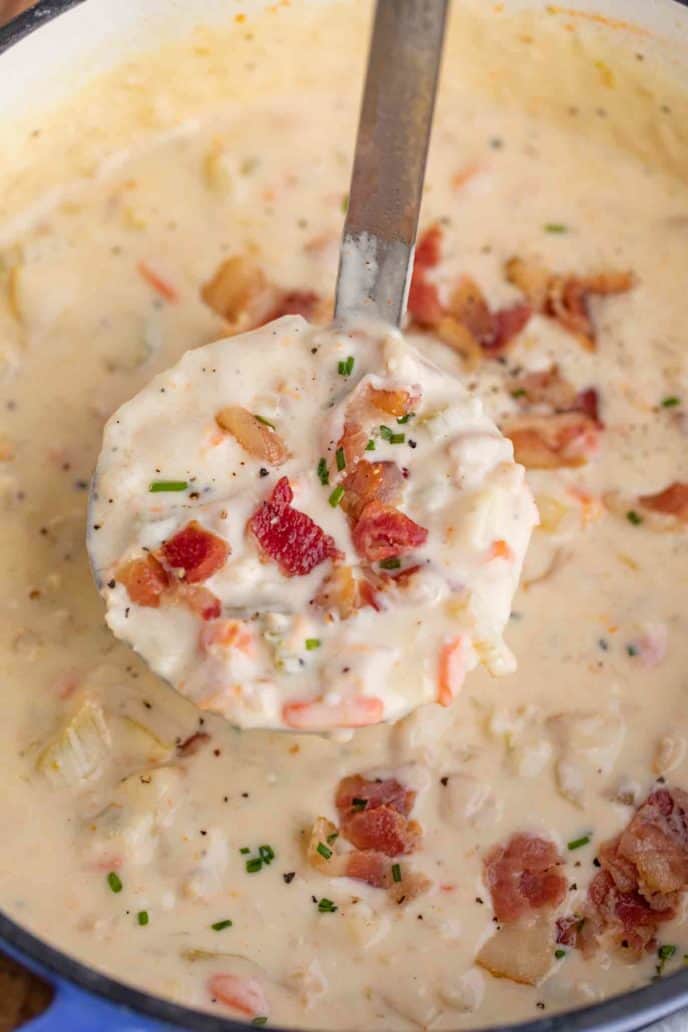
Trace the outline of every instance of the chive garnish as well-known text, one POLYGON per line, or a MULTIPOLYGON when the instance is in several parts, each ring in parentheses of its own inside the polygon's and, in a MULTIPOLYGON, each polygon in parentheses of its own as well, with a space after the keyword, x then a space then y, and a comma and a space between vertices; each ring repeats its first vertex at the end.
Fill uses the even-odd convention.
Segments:
POLYGON ((375 442, 372 438, 368 440, 368 441, 365 448, 366 451, 371 451, 375 450, 375 442))
POLYGON ((318 901, 317 907, 319 912, 324 913, 333 913, 337 911, 337 906, 330 900, 324 897, 318 901))
POLYGON ((330 505, 334 508, 338 506, 344 494, 344 488, 342 485, 338 485, 333 491, 330 495, 328 500, 330 505))
POLYGON ((338 447, 335 454, 337 470, 342 472, 346 466, 346 460, 343 447, 338 447))
POLYGON ((391 444, 403 444, 405 441, 405 433, 392 433, 389 439, 391 444))
POLYGON ((317 475, 322 485, 325 486, 329 484, 329 475, 326 459, 321 457, 317 467, 317 475))
POLYGON ((677 406, 681 404, 680 398, 676 396, 668 396, 663 399, 661 403, 662 407, 668 408, 677 406))
POLYGON ((367 799, 363 798, 353 797, 352 800, 352 809, 356 811, 361 811, 365 809, 367 805, 367 799))
POLYGON ((257 1016, 251 1020, 251 1025, 254 1026, 261 1027, 266 1025, 268 1021, 268 1016, 257 1016))
POLYGON ((401 560, 395 557, 391 557, 380 561, 379 565, 381 569, 388 570, 393 570, 401 568, 401 560))
POLYGON ((257 873, 262 869, 263 863, 262 859, 258 856, 247 860, 245 864, 245 868, 247 873, 257 873))
POLYGON ((659 947, 657 951, 657 955, 660 960, 656 966, 656 975, 661 976, 667 961, 671 959, 676 952, 677 948, 675 945, 670 944, 666 944, 659 947))
POLYGON ((338 363, 338 371, 341 376, 350 376, 353 371, 355 362, 354 357, 350 355, 344 360, 340 360, 338 363))
POLYGON ((390 441, 392 436, 393 431, 389 427, 385 425, 380 425, 379 428, 380 435, 384 440, 390 441))
POLYGON ((591 839, 591 835, 587 834, 580 837, 580 838, 572 840, 567 843, 567 850, 572 851, 582 847, 590 843, 591 839))
POLYGON ((638 655, 638 648, 633 644, 629 644, 626 648, 627 655, 631 657, 634 657, 638 655))
POLYGON ((269 845, 261 845, 258 849, 259 856, 263 863, 269 865, 276 856, 274 849, 269 845))
POLYGON ((139 926, 147 926, 149 923, 149 915, 147 911, 144 910, 137 913, 137 922, 139 926))
POLYGON ((211 925, 211 929, 218 932, 224 930, 229 927, 231 927, 233 923, 231 919, 223 919, 216 922, 211 925))
POLYGON ((112 892, 117 893, 121 892, 123 888, 123 884, 120 878, 116 872, 112 871, 107 874, 107 882, 112 892))
POLYGON ((556 959, 561 959, 566 956, 566 950, 559 948, 554 951, 554 955, 556 959))
POLYGON ((400 882, 402 880, 401 867, 399 863, 394 863, 391 869, 393 881, 396 883, 400 882))
POLYGON ((563 234, 568 232, 568 228, 565 224, 561 223, 548 223, 543 226, 545 232, 552 234, 563 234))
POLYGON ((518 388, 511 391, 511 396, 515 399, 525 396, 527 392, 524 388, 518 388))
POLYGON ((248 847, 241 847, 239 851, 240 853, 241 854, 246 855, 250 853, 250 848, 248 847))
POLYGON ((415 416, 415 412, 410 412, 396 419, 398 424, 407 424, 415 416))
POLYGON ((259 421, 262 424, 267 426, 273 430, 276 430, 275 424, 266 418, 261 415, 257 413, 253 413, 255 419, 259 421))
POLYGON ((348 194, 345 194, 342 199, 341 205, 341 209, 344 214, 348 213, 349 202, 349 198, 348 194))
POLYGON ((305 642, 305 647, 307 651, 312 651, 318 649, 321 645, 321 640, 317 638, 308 638, 305 642))
POLYGON ((642 516, 638 514, 635 510, 629 510, 626 514, 626 518, 631 524, 636 526, 642 524, 643 520, 642 516))
POLYGON ((328 860, 332 857, 333 851, 327 846, 322 842, 317 845, 317 852, 324 858, 328 860))
POLYGON ((340 832, 336 831, 331 833, 327 836, 327 843, 331 845, 333 843, 334 843, 339 836, 339 833, 340 832))
POLYGON ((155 480, 150 483, 149 488, 149 492, 153 493, 168 492, 181 492, 188 489, 188 481, 164 480, 155 480))

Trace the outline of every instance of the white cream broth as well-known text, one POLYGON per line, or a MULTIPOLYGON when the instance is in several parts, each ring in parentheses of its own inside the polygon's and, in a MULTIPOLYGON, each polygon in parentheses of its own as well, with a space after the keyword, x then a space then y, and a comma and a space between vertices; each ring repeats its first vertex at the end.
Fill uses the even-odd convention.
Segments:
POLYGON ((480 655, 494 673, 511 672, 515 663, 501 640, 536 512, 521 466, 513 464, 513 449, 459 380, 420 358, 397 331, 378 327, 333 331, 312 328, 297 315, 269 322, 264 328, 193 350, 111 416, 95 478, 88 544, 108 607, 108 625, 147 659, 152 668, 204 709, 220 713, 240 726, 322 730, 395 720, 426 701, 450 705, 480 655), (198 548, 212 550, 196 564, 198 548), (356 606, 348 597, 364 593, 356 606))
MULTIPOLYGON (((201 287, 228 256, 251 255, 274 285, 331 296, 357 105, 330 81, 328 55, 333 38, 350 46, 352 82, 360 67, 365 27, 344 8, 309 31, 309 80, 320 88, 257 95, 121 153, 85 179, 77 150, 66 149, 49 171, 64 187, 33 213, 3 227, 0 317, 3 350, 2 415, 2 770, 0 900, 4 909, 34 932, 97 968, 160 995, 226 1016, 321 1028, 464 1028, 552 1013, 644 983, 656 973, 657 947, 633 960, 602 945, 593 955, 551 941, 535 985, 495 977, 475 959, 497 926, 483 868, 487 853, 518 831, 551 839, 562 856, 567 892, 549 919, 582 912, 600 845, 625 827, 658 778, 688 788, 686 681, 688 638, 683 595, 688 582, 688 540, 680 522, 653 512, 637 500, 688 478, 684 410, 687 389, 685 338, 686 183, 579 128, 579 115, 548 121, 465 86, 450 42, 421 225, 442 224, 442 259, 427 275, 446 301, 460 277, 470 274, 497 310, 524 297, 504 273, 508 258, 534 255, 557 273, 632 272, 631 290, 592 301, 596 352, 546 315, 536 314, 502 356, 469 367, 435 335, 410 328, 406 337, 420 353, 461 378, 500 426, 549 408, 521 394, 524 375, 556 364, 572 391, 598 391, 595 444, 581 465, 528 472, 541 515, 505 636, 519 669, 501 680, 476 669, 451 707, 427 704, 396 724, 358 730, 349 740, 251 730, 240 732, 176 694, 108 630, 85 550, 88 487, 106 419, 188 349, 226 336, 228 326, 200 298, 201 287), (350 773, 395 780, 415 794, 404 830, 414 845, 398 859, 401 880, 380 888, 328 871, 307 849, 314 821, 339 821, 335 800, 339 780, 350 773), (174 286, 174 300, 164 298, 139 272, 142 259, 174 286)), ((657 932, 657 944, 677 947, 662 972, 681 965, 688 937, 681 911, 657 932)), ((237 33, 254 33, 248 60, 277 61, 280 53, 265 27, 238 25, 237 33)), ((316 838, 339 864, 349 847, 319 823, 316 838)), ((295 53, 300 40, 298 10, 291 10, 279 38, 295 53)), ((180 476, 168 455, 160 477, 180 476)))

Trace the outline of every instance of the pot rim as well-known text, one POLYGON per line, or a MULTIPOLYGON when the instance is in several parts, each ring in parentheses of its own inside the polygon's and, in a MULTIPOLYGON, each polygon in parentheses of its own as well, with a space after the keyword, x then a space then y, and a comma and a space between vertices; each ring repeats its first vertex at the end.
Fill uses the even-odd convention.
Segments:
MULTIPOLYGON (((196 1010, 150 994, 104 974, 52 946, 29 931, 0 909, 0 945, 5 944, 38 973, 62 979, 106 1002, 124 1007, 134 1015, 141 1015, 190 1032, 239 1032, 251 1028, 251 1024, 196 1010)), ((635 1032, 688 1006, 688 969, 656 980, 647 985, 574 1010, 515 1024, 484 1026, 479 1032, 635 1032)), ((0 54, 56 17, 82 4, 86 0, 40 0, 0 30, 0 54)), ((668 0, 678 6, 688 6, 688 0, 668 0)), ((272 1032, 290 1032, 271 1025, 272 1032)))

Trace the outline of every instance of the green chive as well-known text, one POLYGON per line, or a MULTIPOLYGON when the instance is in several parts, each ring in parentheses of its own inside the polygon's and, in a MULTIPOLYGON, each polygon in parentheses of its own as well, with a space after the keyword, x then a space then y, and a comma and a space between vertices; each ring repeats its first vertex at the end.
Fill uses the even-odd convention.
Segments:
POLYGON ((515 399, 522 397, 526 395, 526 390, 523 388, 519 388, 511 391, 511 396, 515 399))
POLYGON ((257 413, 253 413, 255 419, 259 421, 261 424, 265 425, 274 430, 276 429, 275 424, 266 418, 261 415, 257 413))
POLYGON ((365 809, 367 805, 367 799, 363 798, 353 797, 352 800, 352 808, 356 811, 361 811, 365 809))
POLYGON ((336 465, 338 471, 343 471, 346 466, 346 461, 343 447, 339 447, 336 451, 336 465))
POLYGON ((338 908, 332 901, 324 897, 320 899, 317 905, 319 912, 324 913, 332 913, 336 912, 338 908))
POLYGON ((329 474, 325 458, 320 458, 317 468, 317 474, 322 485, 327 486, 329 483, 329 474))
POLYGON ((110 888, 113 893, 120 893, 123 888, 123 884, 120 878, 116 872, 112 871, 107 874, 107 882, 110 888))
POLYGON ((240 854, 246 855, 249 854, 251 850, 250 849, 249 847, 243 847, 239 849, 240 854))
POLYGON ((626 652, 630 657, 634 657, 638 655, 638 649, 634 644, 629 644, 626 648, 626 652))
POLYGON ((339 831, 334 831, 336 832, 330 833, 327 837, 327 843, 331 845, 333 843, 334 843, 339 836, 339 831))
POLYGON ((633 510, 629 510, 626 514, 626 518, 631 524, 636 526, 642 524, 643 520, 642 516, 633 510))
POLYGON ((344 488, 342 485, 338 485, 333 491, 330 495, 328 500, 331 507, 336 508, 339 504, 344 494, 344 488))
POLYGON ((406 424, 416 415, 412 411, 402 416, 397 418, 397 424, 406 424))
POLYGON ((153 493, 168 492, 180 492, 188 490, 188 481, 158 480, 151 482, 149 486, 149 492, 153 493))
POLYGON ((565 224, 559 223, 548 223, 543 226, 545 232, 552 234, 564 234, 568 232, 568 228, 565 224))
POLYGON ((559 948, 554 951, 554 955, 556 959, 561 959, 566 956, 566 950, 559 948))
POLYGON ((392 436, 392 431, 389 427, 384 425, 380 425, 379 428, 380 435, 384 440, 390 441, 392 436))
POLYGON ((328 860, 332 857, 333 851, 327 846, 323 843, 319 843, 317 847, 317 852, 323 857, 328 860))
POLYGON ((567 843, 567 849, 571 851, 575 850, 584 846, 590 843, 591 839, 591 835, 584 835, 567 843))
POLYGON ((393 881, 397 883, 402 881, 401 867, 399 863, 394 863, 391 868, 393 881))
POLYGON ((257 849, 261 860, 268 866, 276 856, 274 849, 269 845, 262 845, 257 849))
POLYGON ((355 363, 355 360, 353 356, 349 356, 344 360, 340 360, 338 363, 338 370, 339 374, 346 377, 351 375, 353 371, 355 363))
POLYGON ((310 638, 305 640, 305 647, 307 651, 312 651, 318 649, 321 645, 321 640, 317 638, 310 638))
POLYGON ((659 947, 658 952, 658 957, 662 960, 667 960, 674 956, 676 952, 677 948, 675 945, 666 944, 659 947))
POLYGON ((346 214, 348 212, 349 202, 349 198, 348 193, 342 197, 341 208, 342 212, 346 214))
POLYGON ((389 439, 391 444, 403 444, 405 441, 405 433, 392 433, 389 439))
POLYGON ((139 926, 147 926, 149 923, 149 915, 147 911, 139 911, 137 915, 137 922, 139 926))
POLYGON ((368 441, 365 448, 366 451, 371 451, 375 450, 375 442, 372 438, 368 440, 368 441))
POLYGON ((268 1016, 258 1016, 253 1018, 250 1025, 261 1027, 266 1025, 268 1021, 268 1016))
POLYGON ((224 919, 216 922, 211 925, 211 929, 218 932, 224 930, 229 927, 231 927, 233 923, 231 919, 224 919))
POLYGON ((680 398, 676 396, 669 396, 664 398, 661 403, 662 407, 668 408, 677 406, 681 404, 680 398))
POLYGON ((398 558, 393 557, 382 560, 378 563, 381 569, 389 570, 393 570, 401 568, 401 560, 398 558))
POLYGON ((245 864, 245 868, 247 873, 257 873, 262 869, 263 863, 262 859, 259 857, 248 859, 245 864))

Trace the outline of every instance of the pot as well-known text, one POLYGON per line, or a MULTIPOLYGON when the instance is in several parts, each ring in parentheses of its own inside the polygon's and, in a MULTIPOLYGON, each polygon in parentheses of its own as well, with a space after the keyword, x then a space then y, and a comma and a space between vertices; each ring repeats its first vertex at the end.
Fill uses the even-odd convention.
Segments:
MULTIPOLYGON (((134 53, 147 50, 151 40, 182 38, 200 24, 209 25, 227 18, 228 0, 147 0, 144 6, 137 0, 44 0, 0 31, 0 116, 6 124, 47 107, 45 97, 52 103, 66 99, 87 77, 115 66, 134 53)), ((196 1032, 230 1032, 251 1027, 244 1023, 205 1014, 149 995, 103 975, 40 940, 0 911, 0 948, 53 985, 55 997, 47 1011, 24 1027, 27 1032, 146 1032, 186 1029, 196 1032)), ((575 13, 540 0, 511 0, 504 4, 489 5, 488 17, 499 18, 502 6, 508 13, 524 11, 551 17, 553 31, 565 31, 567 22, 582 16, 606 34, 641 29, 644 47, 657 51, 663 64, 688 85, 688 0, 577 0, 575 13)), ((499 1026, 517 1032, 629 1032, 641 1029, 688 1006, 688 969, 642 988, 592 1006, 522 1024, 499 1026)), ((242 8, 256 9, 265 5, 265 0, 244 0, 242 8)), ((563 85, 552 82, 552 95, 563 85)), ((303 0, 314 4, 327 0, 303 0)))

